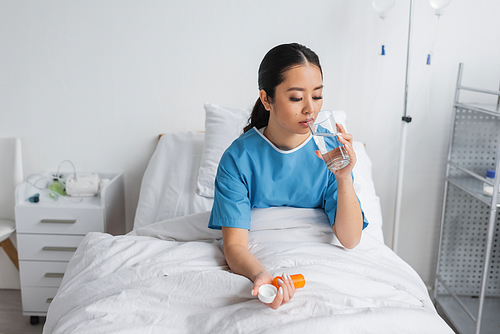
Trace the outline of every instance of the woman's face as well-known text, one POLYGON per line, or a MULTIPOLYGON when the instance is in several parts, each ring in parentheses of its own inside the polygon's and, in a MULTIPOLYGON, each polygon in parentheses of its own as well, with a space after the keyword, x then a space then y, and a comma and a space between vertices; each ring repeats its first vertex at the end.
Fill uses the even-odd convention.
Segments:
POLYGON ((262 99, 263 94, 267 97, 264 91, 261 91, 261 98, 266 109, 270 111, 270 115, 268 128, 273 131, 275 135, 288 136, 293 134, 307 136, 309 135, 309 129, 307 123, 307 119, 314 113, 320 111, 323 103, 322 96, 322 91, 323 85, 321 72, 317 66, 309 64, 290 68, 285 74, 285 79, 281 84, 276 87, 275 96, 272 101, 262 99))

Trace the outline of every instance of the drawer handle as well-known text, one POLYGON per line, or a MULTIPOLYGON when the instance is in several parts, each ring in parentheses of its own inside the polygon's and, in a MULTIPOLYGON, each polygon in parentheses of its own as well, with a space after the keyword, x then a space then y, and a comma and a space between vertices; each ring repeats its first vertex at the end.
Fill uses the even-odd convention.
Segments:
POLYGON ((45 277, 50 278, 63 278, 64 274, 65 273, 47 273, 43 276, 45 277))
POLYGON ((58 247, 50 246, 46 246, 42 248, 42 250, 47 251, 60 251, 71 252, 75 252, 77 248, 78 247, 58 247))
POLYGON ((55 219, 43 219, 42 218, 41 223, 45 223, 66 224, 72 224, 76 223, 77 220, 73 220, 55 219))
POLYGON ((45 302, 50 304, 53 300, 53 298, 48 298, 45 300, 47 301, 45 302))

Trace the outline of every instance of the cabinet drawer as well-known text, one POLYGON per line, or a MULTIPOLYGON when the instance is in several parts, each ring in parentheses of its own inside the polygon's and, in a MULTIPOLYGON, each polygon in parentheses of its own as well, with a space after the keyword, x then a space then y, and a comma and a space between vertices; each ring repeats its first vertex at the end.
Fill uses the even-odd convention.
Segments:
POLYGON ((16 207, 16 228, 18 233, 35 233, 58 234, 79 234, 84 235, 90 231, 104 232, 104 209, 100 208, 61 208, 28 206, 30 207, 16 207))
POLYGON ((19 260, 34 260, 57 261, 69 261, 73 255, 79 243, 83 240, 84 236, 52 235, 40 235, 18 234, 17 237, 19 260))
POLYGON ((47 311, 52 300, 55 296, 59 288, 53 288, 47 287, 43 288, 29 287, 22 287, 21 291, 23 312, 47 312, 47 311))
POLYGON ((24 261, 19 261, 20 271, 20 279, 22 287, 59 287, 69 262, 24 261))

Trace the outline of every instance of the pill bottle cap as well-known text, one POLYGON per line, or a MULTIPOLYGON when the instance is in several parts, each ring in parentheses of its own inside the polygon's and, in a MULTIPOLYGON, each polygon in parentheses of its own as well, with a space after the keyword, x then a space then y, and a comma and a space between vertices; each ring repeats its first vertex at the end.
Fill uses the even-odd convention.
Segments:
POLYGON ((486 175, 486 177, 491 178, 495 178, 495 170, 487 170, 486 175))
POLYGON ((258 299, 262 302, 265 303, 271 303, 275 298, 277 294, 277 290, 276 287, 271 284, 265 284, 259 287, 258 299))

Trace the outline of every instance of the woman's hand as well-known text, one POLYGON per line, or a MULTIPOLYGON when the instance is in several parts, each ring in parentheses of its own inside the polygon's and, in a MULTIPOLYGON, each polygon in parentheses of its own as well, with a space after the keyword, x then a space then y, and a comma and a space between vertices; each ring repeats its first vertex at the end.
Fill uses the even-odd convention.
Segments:
POLYGON ((338 138, 340 143, 344 146, 350 159, 350 163, 345 167, 334 172, 336 179, 342 178, 351 178, 351 173, 355 165, 356 161, 356 155, 353 149, 353 137, 351 134, 347 134, 344 128, 341 124, 337 124, 337 128, 339 132, 338 138))
MULTIPOLYGON (((267 306, 276 310, 282 305, 290 301, 293 296, 295 292, 295 287, 292 280, 286 273, 282 275, 283 280, 279 279, 278 282, 279 288, 276 296, 272 303, 266 303, 267 306)), ((252 292, 253 297, 258 295, 259 287, 265 284, 272 284, 272 278, 268 271, 261 273, 255 278, 254 285, 252 292)))
MULTIPOLYGON (((341 124, 337 124, 337 128, 339 132, 339 134, 337 137, 339 141, 344 147, 350 159, 350 163, 343 168, 335 171, 334 173, 337 180, 340 179, 351 178, 351 173, 355 165, 356 161, 356 155, 353 149, 353 135, 346 133, 344 128, 341 124)), ((315 153, 319 158, 323 159, 321 154, 319 150, 316 150, 315 153)))
MULTIPOLYGON (((254 282, 254 285, 251 294, 257 297, 259 288, 262 284, 272 284, 273 278, 266 269, 248 249, 248 230, 239 228, 222 227, 224 250, 226 260, 229 266, 234 273, 244 276, 254 282)), ((295 288, 292 281, 288 275, 283 274, 284 281, 278 282, 279 286, 278 292, 273 302, 266 305, 274 309, 287 302, 292 298, 295 292, 295 288)))

